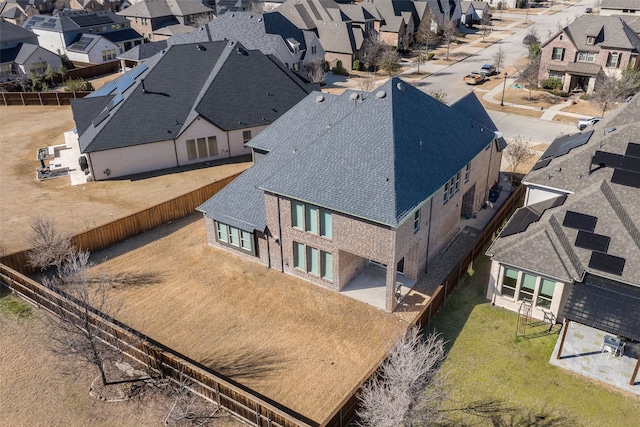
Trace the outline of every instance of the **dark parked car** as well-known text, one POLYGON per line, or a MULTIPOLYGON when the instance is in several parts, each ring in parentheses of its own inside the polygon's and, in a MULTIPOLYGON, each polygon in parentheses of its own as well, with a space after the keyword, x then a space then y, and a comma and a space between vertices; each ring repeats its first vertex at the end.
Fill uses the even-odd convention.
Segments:
POLYGON ((488 76, 491 76, 497 74, 496 67, 490 64, 486 64, 484 65, 483 65, 480 71, 488 76))

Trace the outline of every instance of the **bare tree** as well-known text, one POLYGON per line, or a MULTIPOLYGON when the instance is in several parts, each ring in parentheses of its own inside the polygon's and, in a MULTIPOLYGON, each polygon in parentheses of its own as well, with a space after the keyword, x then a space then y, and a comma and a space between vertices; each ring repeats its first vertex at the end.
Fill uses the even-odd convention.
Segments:
POLYGON ((437 36, 437 32, 433 28, 433 16, 428 8, 420 22, 419 26, 415 33, 415 37, 416 41, 419 45, 417 60, 418 64, 418 74, 420 71, 420 64, 428 60, 428 56, 430 43, 434 41, 437 36))
POLYGON ((52 329, 50 350, 55 354, 64 357, 71 357, 73 362, 86 366, 91 366, 98 369, 103 385, 108 384, 105 368, 105 362, 116 357, 119 351, 105 342, 106 337, 100 319, 105 313, 112 317, 116 316, 120 308, 120 303, 111 291, 113 281, 107 276, 94 277, 90 272, 92 265, 89 260, 89 252, 73 249, 54 276, 43 280, 43 284, 49 287, 62 292, 71 297, 74 303, 69 306, 58 305, 53 311, 57 316, 50 316, 52 329))
POLYGON ((375 375, 363 387, 359 397, 361 406, 357 413, 363 426, 388 427, 408 426, 417 421, 428 425, 441 421, 445 415, 439 409, 446 395, 443 384, 435 379, 435 375, 445 358, 444 342, 437 334, 431 334, 424 339, 416 326, 410 330, 406 331, 390 351, 388 357, 379 370, 379 375, 375 375))
POLYGON ((448 105, 448 95, 444 90, 440 89, 436 90, 428 91, 427 94, 431 96, 433 98, 446 105, 448 105))
POLYGON ((373 90, 375 86, 375 75, 372 73, 368 73, 366 76, 361 79, 359 84, 362 91, 367 92, 369 92, 373 90))
POLYGON ((483 16, 480 23, 481 23, 481 29, 480 29, 482 37, 482 41, 484 42, 486 37, 490 35, 492 30, 491 27, 491 20, 487 17, 483 15, 483 16))
POLYGON ((496 68, 496 72, 498 72, 499 73, 503 63, 504 63, 505 59, 505 54, 503 46, 499 46, 497 51, 496 52, 493 56, 494 64, 496 68))
POLYGON ((380 37, 379 33, 373 32, 363 43, 361 49, 361 57, 365 64, 365 68, 371 68, 375 73, 380 66, 382 61, 382 59, 386 52, 391 49, 395 50, 394 48, 384 43, 380 37))
POLYGON ((449 58, 450 48, 450 44, 454 41, 457 35, 457 31, 456 24, 450 17, 446 17, 442 20, 441 25, 442 37, 447 46, 446 57, 447 61, 449 58))
POLYGON ((637 93, 640 88, 640 70, 630 67, 626 67, 623 71, 619 79, 603 75, 599 76, 596 82, 596 86, 592 97, 593 101, 601 108, 603 116, 609 110, 617 103, 622 101, 627 97, 637 93))
POLYGON ((532 158, 534 154, 530 148, 528 142, 524 140, 522 136, 516 136, 512 141, 508 143, 506 148, 504 151, 504 155, 509 162, 511 167, 512 177, 512 183, 513 181, 513 176, 520 165, 532 158))
POLYGON ((384 50, 381 56, 380 61, 380 68, 386 73, 390 76, 392 76, 398 73, 400 69, 400 56, 393 48, 389 48, 384 50))
POLYGON ((327 76, 327 72, 325 68, 325 61, 321 58, 314 60, 306 66, 307 77, 311 83, 319 83, 325 80, 326 76, 327 76))
POLYGON ((540 59, 539 55, 534 57, 530 58, 522 72, 520 77, 522 81, 526 84, 529 91, 529 100, 533 99, 532 98, 532 91, 538 87, 539 77, 540 59))
POLYGON ((27 253, 28 263, 31 266, 43 270, 51 266, 60 268, 62 265, 73 252, 71 238, 69 235, 60 232, 53 220, 48 217, 37 217, 31 226, 31 232, 28 238, 28 242, 32 249, 27 253))

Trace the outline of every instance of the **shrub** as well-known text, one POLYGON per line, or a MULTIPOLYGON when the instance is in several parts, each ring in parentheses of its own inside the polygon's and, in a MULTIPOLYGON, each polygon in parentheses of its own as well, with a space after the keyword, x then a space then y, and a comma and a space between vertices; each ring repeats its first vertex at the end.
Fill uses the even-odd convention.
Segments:
POLYGON ((336 66, 331 69, 333 70, 331 70, 334 74, 346 76, 349 76, 349 72, 343 66, 343 65, 342 61, 337 61, 336 66))
POLYGON ((434 57, 434 53, 433 52, 429 52, 427 55, 427 60, 430 60, 434 57))
POLYGON ((361 64, 360 60, 356 59, 357 60, 354 60, 352 67, 353 70, 361 70, 362 66, 362 62, 361 64))
POLYGON ((88 91, 93 91, 94 89, 91 83, 82 79, 72 80, 74 79, 69 79, 64 82, 65 91, 69 92, 88 91))
POLYGON ((550 78, 548 79, 542 80, 540 83, 543 88, 548 89, 560 89, 563 87, 563 83, 559 80, 550 78))

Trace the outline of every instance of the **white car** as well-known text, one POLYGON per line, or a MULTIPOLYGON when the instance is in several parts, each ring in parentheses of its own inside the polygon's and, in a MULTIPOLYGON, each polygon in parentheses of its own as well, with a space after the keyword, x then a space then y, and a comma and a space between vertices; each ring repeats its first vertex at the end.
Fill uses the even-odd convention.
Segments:
POLYGON ((580 131, 581 131, 590 126, 594 125, 604 118, 602 117, 594 117, 590 118, 582 118, 578 119, 577 126, 580 131))

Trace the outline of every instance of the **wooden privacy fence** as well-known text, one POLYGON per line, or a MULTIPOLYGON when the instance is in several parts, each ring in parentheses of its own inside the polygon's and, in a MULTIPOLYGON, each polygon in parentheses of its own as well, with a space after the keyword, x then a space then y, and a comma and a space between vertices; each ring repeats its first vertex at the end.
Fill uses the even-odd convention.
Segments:
POLYGON ((83 98, 92 92, 81 92, 0 92, 0 96, 3 106, 14 106, 19 105, 23 106, 30 105, 53 106, 70 105, 72 99, 83 98))
MULTIPOLYGON (((91 229, 72 237, 73 244, 78 248, 92 252, 103 249, 163 224, 186 216, 193 213, 195 209, 235 179, 241 173, 238 173, 206 185, 200 188, 144 210, 91 229)), ((32 274, 38 271, 28 265, 27 250, 0 257, 0 263, 24 274, 32 274)))
POLYGON ((224 408, 250 425, 261 427, 314 427, 318 424, 291 410, 286 408, 231 380, 223 377, 204 366, 134 330, 68 295, 61 291, 48 288, 5 266, 0 263, 0 280, 13 290, 37 305, 66 320, 87 319, 97 337, 163 376, 179 384, 184 383, 184 379, 188 378, 188 388, 195 393, 224 408))
MULTIPOLYGON (((445 303, 447 298, 462 278, 473 261, 477 256, 484 252, 504 224, 523 201, 526 188, 521 185, 509 197, 478 236, 472 247, 452 270, 447 278, 436 290, 410 326, 417 326, 424 329, 445 303)), ((351 420, 355 417, 358 406, 358 394, 363 385, 375 374, 386 359, 386 355, 380 361, 376 362, 364 378, 344 399, 327 419, 320 425, 328 427, 341 427, 348 426, 351 420)))

